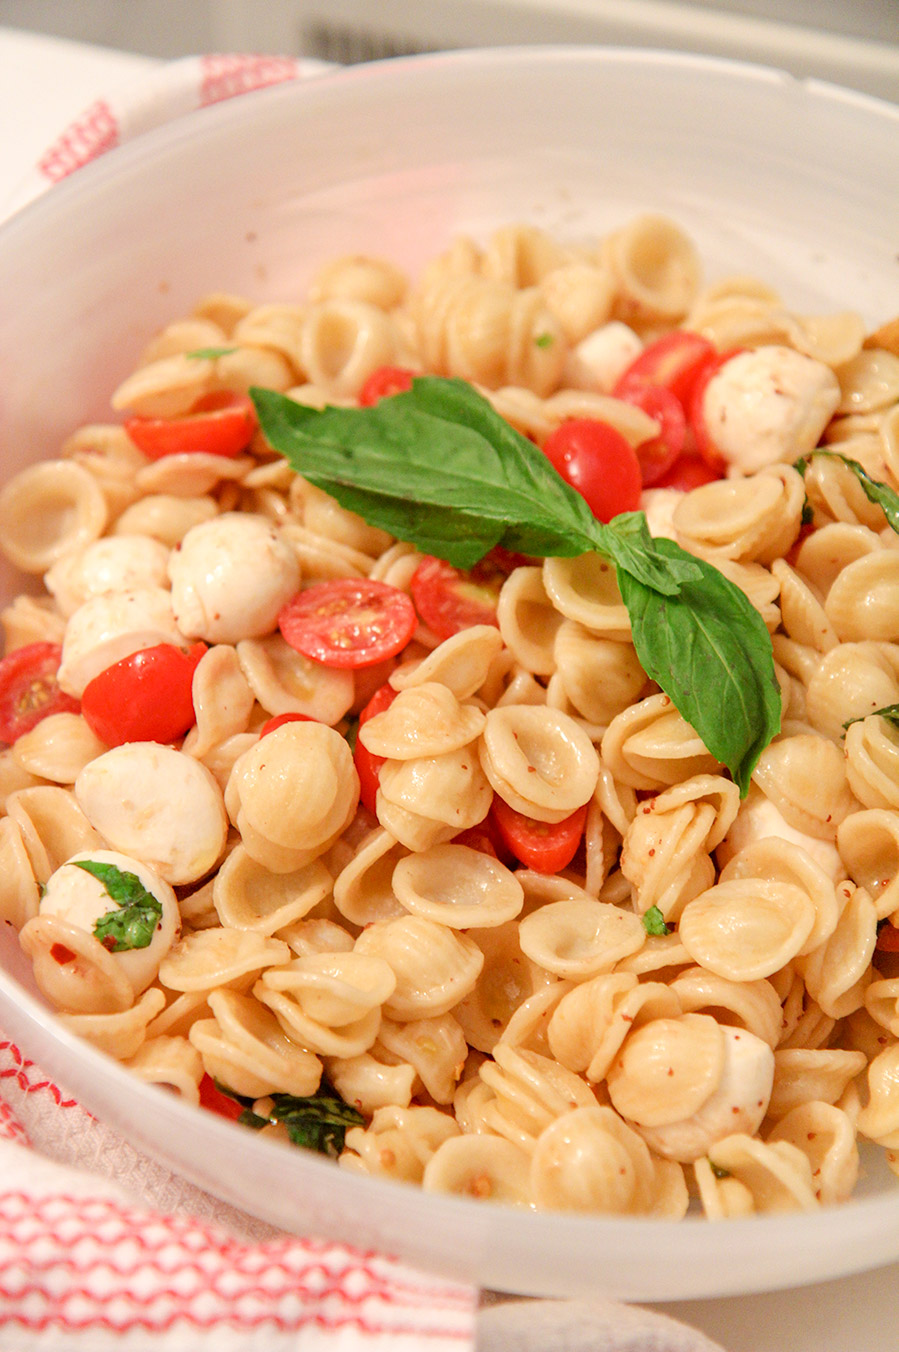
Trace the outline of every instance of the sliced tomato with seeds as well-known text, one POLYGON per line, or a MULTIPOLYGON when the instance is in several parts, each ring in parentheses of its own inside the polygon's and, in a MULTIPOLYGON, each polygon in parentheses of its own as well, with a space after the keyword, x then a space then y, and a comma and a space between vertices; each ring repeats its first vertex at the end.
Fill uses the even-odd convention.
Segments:
POLYGON ((467 628, 477 625, 497 625, 496 608, 502 583, 508 574, 484 560, 468 572, 456 568, 444 560, 431 556, 425 556, 411 579, 410 588, 416 608, 423 621, 438 639, 442 641, 467 628))
POLYGON ((661 387, 672 393, 685 408, 689 402, 694 384, 707 363, 716 359, 717 351, 709 340, 689 330, 674 330, 647 345, 619 377, 613 389, 614 397, 627 400, 642 389, 649 387, 661 387))
POLYGON ((141 741, 171 743, 184 735, 196 721, 191 688, 197 665, 208 649, 204 643, 196 643, 186 652, 172 644, 159 644, 135 652, 108 667, 87 684, 82 696, 82 712, 85 720, 100 740, 110 747, 141 741))
POLYGON ((367 750, 358 734, 358 730, 371 718, 389 708, 398 693, 391 685, 385 683, 372 697, 360 713, 354 751, 354 761, 360 783, 360 798, 364 806, 372 813, 376 813, 376 798, 379 782, 380 769, 386 758, 375 754, 367 750))
POLYGON ((587 813, 587 804, 558 823, 545 823, 520 813, 495 795, 491 811, 502 840, 515 857, 526 867, 542 873, 555 874, 568 865, 576 854, 584 831, 587 813))
POLYGON ((299 593, 282 608, 278 622, 282 636, 289 645, 308 658, 334 668, 351 669, 373 665, 401 652, 410 640, 417 626, 416 610, 406 592, 378 580, 341 578, 316 583, 299 593))
POLYGON ((188 453, 202 453, 234 458, 247 448, 256 432, 258 423, 254 405, 248 395, 225 390, 212 392, 199 398, 188 414, 170 419, 136 416, 126 420, 124 426, 129 438, 148 459, 157 460, 170 455, 188 453))
POLYGON ((10 744, 32 729, 47 716, 61 712, 78 713, 81 707, 79 700, 63 692, 58 685, 57 675, 62 656, 61 645, 41 641, 18 648, 0 660, 0 741, 10 744))
POLYGON ((368 407, 375 405, 383 398, 392 396, 410 389, 415 374, 407 368, 387 365, 376 369, 365 381, 358 396, 358 401, 361 406, 368 407))

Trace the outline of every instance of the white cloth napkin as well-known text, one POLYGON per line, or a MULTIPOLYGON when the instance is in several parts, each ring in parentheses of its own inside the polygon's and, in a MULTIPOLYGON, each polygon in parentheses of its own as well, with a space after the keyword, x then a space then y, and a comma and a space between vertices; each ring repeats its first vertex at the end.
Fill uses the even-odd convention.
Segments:
MULTIPOLYGON (((202 1191, 144 1154, 66 1095, 16 1045, 0 1036, 0 1352, 249 1352, 472 1352, 701 1352, 724 1352, 704 1336, 660 1314, 608 1301, 479 1301, 475 1289, 415 1271, 390 1257, 354 1250, 341 1244, 286 1235, 202 1191)), ((99 155, 164 122, 222 99, 327 69, 324 64, 287 57, 226 54, 184 58, 91 103, 48 147, 13 199, 17 209, 99 155)))

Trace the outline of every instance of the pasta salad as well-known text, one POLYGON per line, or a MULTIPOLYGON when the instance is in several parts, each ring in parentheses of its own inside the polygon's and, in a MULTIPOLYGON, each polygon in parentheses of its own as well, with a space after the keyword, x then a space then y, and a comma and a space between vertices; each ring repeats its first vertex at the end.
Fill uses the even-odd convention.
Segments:
POLYGON ((17 929, 39 989, 65 1024, 141 1077, 269 1136, 330 1154, 346 1169, 519 1207, 680 1218, 692 1207, 713 1218, 820 1207, 849 1199, 861 1174, 859 1142, 877 1143, 899 1170, 899 325, 869 331, 856 313, 800 316, 762 280, 738 275, 706 282, 694 245, 676 221, 645 214, 594 242, 569 244, 527 224, 500 227, 484 243, 460 236, 414 280, 384 258, 342 256, 319 269, 304 299, 262 304, 216 292, 157 334, 110 400, 116 419, 76 430, 53 458, 20 471, 0 492, 0 548, 44 590, 19 594, 0 612, 6 655, 0 662, 0 916, 17 929))

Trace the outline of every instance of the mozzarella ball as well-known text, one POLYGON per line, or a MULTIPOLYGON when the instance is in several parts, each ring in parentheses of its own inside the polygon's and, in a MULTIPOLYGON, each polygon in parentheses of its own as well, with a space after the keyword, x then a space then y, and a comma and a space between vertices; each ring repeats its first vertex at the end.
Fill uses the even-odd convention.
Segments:
POLYGON ((147 946, 111 952, 137 996, 155 979, 161 962, 179 936, 181 924, 178 903, 172 888, 151 868, 141 861, 114 851, 96 850, 77 853, 53 873, 48 880, 39 907, 40 914, 56 916, 73 926, 92 934, 98 920, 119 908, 102 880, 78 865, 83 862, 112 865, 122 873, 133 874, 146 891, 159 902, 162 912, 147 946))
POLYGON ((835 882, 841 881, 847 874, 836 845, 831 841, 813 837, 791 826, 782 815, 776 805, 766 798, 757 785, 752 784, 724 840, 717 848, 715 854, 719 867, 723 867, 744 848, 762 839, 773 837, 798 845, 835 882))
POLYGON ((148 587, 94 596, 78 608, 69 619, 64 633, 62 659, 58 674, 59 687, 67 694, 80 697, 88 683, 103 670, 137 651, 163 643, 186 646, 175 621, 168 591, 161 587, 148 587))
POLYGON ((828 366, 785 346, 766 345, 739 354, 728 360, 710 380, 701 403, 704 421, 711 440, 726 461, 744 474, 751 474, 771 464, 781 462, 791 463, 813 450, 841 400, 838 378, 828 366))
POLYGON ((167 567, 169 550, 164 544, 146 535, 122 535, 101 538, 84 548, 61 558, 45 573, 44 582, 66 618, 91 597, 108 593, 150 588, 168 588, 167 567))
POLYGON ((300 567, 297 555, 272 522, 261 516, 245 513, 225 513, 190 529, 171 555, 169 562, 173 609, 179 627, 185 635, 212 643, 235 643, 242 639, 263 636, 275 630, 280 609, 300 588, 300 567))
MULTIPOLYGON (((717 1141, 735 1133, 756 1134, 764 1118, 772 1092, 775 1062, 772 1048, 759 1037, 743 1028, 721 1026, 724 1056, 720 1076, 713 1091, 695 1112, 682 1119, 657 1125, 631 1124, 652 1150, 661 1157, 689 1164, 705 1154, 717 1141)), ((619 1084, 617 1078, 609 1075, 610 1096, 615 1107, 619 1084)))
POLYGON ((74 784, 75 797, 88 820, 109 845, 150 865, 171 885, 193 882, 208 873, 223 855, 228 827, 222 792, 212 774, 197 760, 173 748, 153 742, 133 742, 114 748, 86 764, 74 784))
POLYGON ((619 321, 612 321, 591 332, 568 353, 564 374, 564 382, 574 388, 611 393, 619 378, 643 349, 642 340, 630 327, 619 321))

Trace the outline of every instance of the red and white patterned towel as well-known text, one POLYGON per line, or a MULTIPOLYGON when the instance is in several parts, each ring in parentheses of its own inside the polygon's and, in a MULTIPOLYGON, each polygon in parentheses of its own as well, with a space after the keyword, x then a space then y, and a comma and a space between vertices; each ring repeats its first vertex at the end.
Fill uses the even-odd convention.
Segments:
POLYGON ((99 1352, 112 1348, 230 1352, 234 1349, 317 1352, 394 1352, 469 1352, 474 1338, 475 1292, 469 1287, 420 1274, 391 1259, 328 1242, 284 1235, 209 1196, 148 1158, 66 1096, 10 1041, 0 1041, 0 1349, 18 1352, 34 1349, 99 1352))

